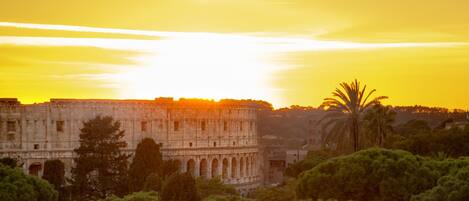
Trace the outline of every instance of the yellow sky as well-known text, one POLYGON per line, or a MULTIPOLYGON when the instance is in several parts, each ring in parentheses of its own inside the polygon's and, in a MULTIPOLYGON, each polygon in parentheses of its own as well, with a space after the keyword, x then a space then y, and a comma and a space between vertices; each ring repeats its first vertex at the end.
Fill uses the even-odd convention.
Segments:
POLYGON ((268 100, 278 107, 295 104, 318 106, 340 82, 357 78, 390 98, 386 103, 396 105, 425 105, 469 109, 469 2, 465 0, 397 0, 393 1, 365 0, 257 0, 99 0, 66 1, 62 0, 0 0, 0 97, 16 97, 25 103, 41 102, 53 98, 150 98, 162 96, 216 98, 248 98, 268 100))

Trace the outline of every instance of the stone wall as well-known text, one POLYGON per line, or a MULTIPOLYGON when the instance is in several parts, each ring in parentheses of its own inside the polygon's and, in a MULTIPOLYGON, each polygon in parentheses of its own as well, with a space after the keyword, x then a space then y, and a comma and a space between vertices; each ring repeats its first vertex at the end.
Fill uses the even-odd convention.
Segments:
POLYGON ((174 159, 179 161, 181 171, 190 171, 196 176, 212 177, 219 176, 227 183, 243 186, 251 186, 259 181, 259 174, 256 108, 242 101, 224 100, 218 102, 202 100, 194 100, 182 99, 174 102, 171 98, 158 98, 154 100, 99 100, 77 99, 52 99, 48 102, 28 105, 21 104, 15 99, 0 99, 0 157, 18 157, 24 164, 23 168, 33 174, 41 175, 44 162, 49 159, 61 159, 66 165, 67 175, 73 165, 73 149, 79 147, 79 132, 84 122, 97 116, 111 116, 121 123, 121 129, 125 131, 124 139, 128 145, 128 151, 133 152, 141 139, 148 137, 162 144, 163 157, 167 159, 174 159))

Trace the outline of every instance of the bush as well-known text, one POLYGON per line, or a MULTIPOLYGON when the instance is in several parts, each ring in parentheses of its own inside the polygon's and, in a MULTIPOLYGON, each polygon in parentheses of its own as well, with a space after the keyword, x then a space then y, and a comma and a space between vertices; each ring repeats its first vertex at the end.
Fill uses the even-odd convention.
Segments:
POLYGON ((435 170, 429 160, 404 151, 394 151, 382 149, 367 149, 369 150, 360 151, 353 154, 332 159, 320 164, 314 168, 301 174, 297 186, 297 193, 300 198, 323 199, 352 200, 370 200, 393 201, 409 200, 411 196, 421 193, 433 187, 442 173, 435 170))
POLYGON ((190 173, 185 173, 181 174, 177 173, 174 173, 166 180, 161 192, 161 200, 164 201, 199 201, 201 200, 197 192, 195 181, 190 173))
POLYGON ((2 201, 30 201, 34 200, 41 201, 57 201, 58 197, 58 194, 50 184, 46 181, 34 176, 25 175, 20 169, 10 167, 0 164, 0 197, 2 201))
POLYGON ((212 195, 206 198, 202 200, 205 201, 253 201, 253 200, 245 198, 238 196, 231 195, 231 196, 216 195, 212 195))
POLYGON ((135 192, 126 196, 122 198, 120 198, 116 196, 111 196, 104 199, 98 200, 101 201, 159 201, 159 198, 157 193, 155 192, 149 191, 151 192, 135 192))
POLYGON ((161 178, 158 174, 154 173, 151 173, 145 180, 144 187, 144 191, 151 191, 160 192, 162 187, 162 182, 163 182, 161 178))
POLYGON ((238 196, 238 193, 234 187, 225 184, 218 178, 213 178, 208 180, 200 177, 196 179, 196 184, 197 190, 201 198, 202 199, 203 199, 210 196, 210 195, 229 196, 238 196))

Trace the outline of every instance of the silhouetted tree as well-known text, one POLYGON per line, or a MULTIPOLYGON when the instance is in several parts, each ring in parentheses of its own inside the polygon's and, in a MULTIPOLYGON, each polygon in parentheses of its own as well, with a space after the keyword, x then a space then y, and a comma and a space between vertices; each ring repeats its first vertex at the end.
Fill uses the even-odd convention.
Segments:
POLYGON ((162 166, 162 156, 160 150, 160 145, 156 144, 154 140, 150 138, 144 138, 137 146, 135 156, 130 166, 129 172, 130 186, 130 190, 133 192, 142 190, 145 181, 148 176, 153 173, 160 173, 162 166))
POLYGON ((143 186, 143 190, 146 191, 151 191, 160 192, 163 184, 163 181, 161 177, 156 173, 150 173, 152 174, 148 175, 143 186))
POLYGON ((44 169, 42 178, 46 180, 51 184, 53 185, 55 189, 59 192, 59 200, 66 200, 67 194, 64 187, 65 181, 65 166, 63 162, 60 160, 57 159, 53 160, 47 160, 44 164, 44 169))
POLYGON ((388 98, 385 96, 380 96, 370 100, 370 98, 376 90, 374 89, 369 92, 366 91, 366 85, 362 88, 357 80, 352 81, 354 82, 348 83, 344 82, 340 84, 342 89, 337 88, 332 94, 334 98, 326 98, 321 106, 327 110, 326 114, 320 122, 322 122, 325 135, 325 141, 335 141, 339 146, 344 143, 344 139, 351 139, 353 146, 353 150, 356 151, 359 149, 360 123, 363 114, 365 110, 374 105, 380 103, 380 101, 388 98))
POLYGON ((3 158, 0 158, 0 164, 2 164, 10 167, 13 168, 22 166, 22 164, 19 164, 18 159, 7 157, 3 158))
POLYGON ((127 193, 127 167, 129 155, 121 152, 128 144, 121 139, 124 135, 124 131, 120 129, 120 123, 113 120, 113 118, 108 116, 104 117, 99 116, 84 123, 80 135, 80 147, 74 150, 76 157, 73 159, 76 165, 72 170, 72 182, 75 200, 94 200, 108 196, 112 194, 119 195, 123 195, 127 193))
POLYGON ((174 173, 168 178, 164 185, 162 189, 161 196, 161 201, 200 201, 200 197, 199 197, 194 179, 190 173, 184 173, 180 174, 178 173, 174 173))
POLYGON ((384 106, 380 104, 373 105, 373 107, 366 111, 365 116, 364 114, 365 127, 370 134, 371 140, 376 143, 381 147, 383 147, 384 141, 387 135, 394 131, 392 125, 394 123, 396 114, 390 106, 384 106))
POLYGON ((180 167, 179 161, 170 159, 171 160, 164 160, 163 163, 160 174, 159 174, 163 179, 164 180, 168 177, 174 173, 178 172, 180 167))

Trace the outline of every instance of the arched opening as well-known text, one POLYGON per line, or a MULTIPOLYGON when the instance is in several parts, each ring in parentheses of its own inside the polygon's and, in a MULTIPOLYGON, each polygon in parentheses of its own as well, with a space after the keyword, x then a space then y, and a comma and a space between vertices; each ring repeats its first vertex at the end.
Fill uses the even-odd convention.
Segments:
POLYGON ((228 159, 224 158, 226 159, 223 159, 222 166, 222 177, 223 179, 227 179, 228 177, 228 159))
POLYGON ((206 159, 202 159, 200 162, 199 173, 200 176, 204 178, 207 178, 207 161, 206 159))
POLYGON ((241 157, 240 162, 240 177, 244 177, 244 168, 245 170, 244 163, 244 159, 245 158, 241 157))
POLYGON ((217 159, 213 159, 212 161, 211 170, 211 177, 214 178, 218 176, 219 176, 218 167, 218 161, 217 159))
POLYGON ((194 176, 195 174, 195 161, 193 159, 189 159, 191 160, 187 161, 187 172, 188 172, 192 175, 194 176))
POLYGON ((182 164, 180 160, 175 160, 174 162, 176 167, 178 168, 175 168, 179 171, 183 171, 181 169, 181 164, 182 164))
POLYGON ((231 173, 232 178, 236 178, 237 176, 237 163, 236 158, 233 157, 232 159, 231 166, 232 164, 231 173))
POLYGON ((42 164, 38 162, 34 163, 29 166, 29 174, 32 175, 39 176, 39 174, 42 169, 42 164))

